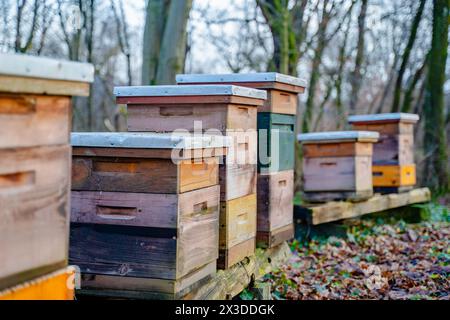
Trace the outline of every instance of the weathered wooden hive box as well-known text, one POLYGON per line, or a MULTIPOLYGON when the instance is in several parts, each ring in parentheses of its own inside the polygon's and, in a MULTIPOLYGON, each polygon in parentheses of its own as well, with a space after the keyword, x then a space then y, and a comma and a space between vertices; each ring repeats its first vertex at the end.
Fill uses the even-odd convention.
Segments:
POLYGON ((258 107, 258 112, 264 112, 293 115, 296 115, 298 103, 298 94, 304 93, 306 85, 306 81, 290 76, 277 73, 253 73, 249 74, 187 74, 177 75, 176 80, 179 85, 229 84, 263 90, 267 91, 267 99, 262 107, 258 107))
POLYGON ((387 113, 389 114, 359 115, 349 117, 349 122, 355 130, 366 130, 375 131, 380 134, 380 140, 374 145, 373 164, 373 183, 376 191, 388 192, 395 191, 410 190, 416 183, 416 168, 414 160, 414 126, 419 120, 419 116, 414 114, 398 113, 387 113))
POLYGON ((226 153, 227 140, 219 136, 190 137, 177 135, 144 133, 72 133, 73 156, 74 160, 71 227, 70 262, 80 267, 83 274, 83 289, 142 291, 148 295, 155 294, 155 297, 179 297, 192 286, 215 272, 219 249, 219 201, 218 168, 220 157, 226 153))
POLYGON ((292 238, 294 234, 293 217, 293 193, 295 158, 295 134, 296 116, 298 105, 298 94, 304 93, 307 81, 294 77, 276 73, 254 73, 252 74, 186 74, 177 76, 178 85, 228 84, 266 90, 268 98, 263 106, 258 108, 258 174, 257 185, 258 199, 257 209, 258 213, 257 226, 257 241, 259 246, 272 247, 277 245, 284 241, 292 238))
POLYGON ((10 288, 63 268, 67 265, 69 226, 70 169, 71 161, 69 139, 71 120, 71 96, 89 96, 89 82, 93 81, 93 65, 20 55, 0 54, 0 290, 10 288))
POLYGON ((227 268, 247 257, 254 254, 256 233, 256 193, 257 171, 257 108, 262 106, 267 96, 266 92, 259 90, 231 85, 189 85, 181 86, 118 87, 114 90, 119 104, 126 104, 128 108, 128 127, 130 131, 151 132, 172 132, 178 130, 210 135, 226 135, 233 140, 223 164, 219 168, 219 174, 221 207, 220 258, 217 265, 221 268, 227 268))
POLYGON ((303 147, 303 179, 304 199, 309 202, 324 202, 336 200, 362 200, 370 198, 373 194, 372 177, 372 164, 373 144, 378 140, 379 136, 378 132, 358 131, 344 131, 342 132, 324 132, 318 133, 300 134, 298 138, 303 147))

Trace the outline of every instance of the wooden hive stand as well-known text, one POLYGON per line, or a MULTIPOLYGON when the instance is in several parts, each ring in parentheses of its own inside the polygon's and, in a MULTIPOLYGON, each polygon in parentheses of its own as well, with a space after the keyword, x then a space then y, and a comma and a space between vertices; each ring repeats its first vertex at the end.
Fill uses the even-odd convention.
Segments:
MULTIPOLYGON (((26 286, 40 277, 46 277, 58 270, 67 266, 69 229, 70 173, 71 160, 70 153, 69 136, 71 125, 71 96, 88 96, 90 83, 94 77, 94 69, 92 65, 22 55, 0 54, 0 222, 0 290, 11 290, 15 293, 6 297, 11 298, 29 297, 10 288, 17 286, 26 286)), ((53 297, 48 290, 32 290, 35 298, 44 299, 53 297)))
POLYGON ((201 134, 224 135, 232 138, 232 144, 224 161, 219 167, 220 197, 221 202, 220 225, 220 251, 218 267, 226 269, 245 258, 254 254, 256 238, 256 193, 257 171, 257 108, 262 106, 267 96, 266 92, 250 88, 228 85, 189 85, 185 86, 164 86, 122 87, 114 88, 118 104, 126 104, 128 108, 128 131, 151 132, 171 132, 179 130, 201 134))
POLYGON ((367 199, 373 195, 372 178, 372 145, 379 139, 379 134, 375 132, 359 131, 344 131, 342 132, 327 132, 304 134, 300 134, 298 138, 303 147, 303 166, 304 200, 308 202, 326 202, 336 200, 346 200, 359 201, 367 199))
POLYGON ((380 134, 380 140, 374 145, 373 162, 373 184, 376 192, 387 193, 405 192, 413 189, 416 183, 416 168, 414 160, 414 126, 419 120, 419 116, 414 114, 398 113, 387 113, 389 114, 359 115, 349 117, 349 122, 355 130, 366 130, 375 131, 380 134))
POLYGON ((219 239, 219 180, 218 176, 220 157, 226 155, 227 139, 217 136, 190 137, 178 135, 150 133, 78 133, 72 135, 74 165, 72 175, 73 184, 70 247, 70 262, 82 268, 82 290, 102 292, 106 295, 111 291, 139 291, 144 296, 159 298, 178 298, 215 273, 219 239))
POLYGON ((253 73, 251 74, 185 74, 177 76, 177 84, 182 85, 203 85, 226 84, 236 85, 258 89, 265 90, 268 98, 262 107, 258 107, 258 167, 257 190, 258 195, 257 208, 258 215, 257 224, 257 245, 263 247, 272 247, 292 238, 294 234, 293 218, 291 213, 293 208, 293 192, 295 157, 295 128, 298 105, 298 94, 305 93, 306 81, 298 78, 277 73, 253 73))

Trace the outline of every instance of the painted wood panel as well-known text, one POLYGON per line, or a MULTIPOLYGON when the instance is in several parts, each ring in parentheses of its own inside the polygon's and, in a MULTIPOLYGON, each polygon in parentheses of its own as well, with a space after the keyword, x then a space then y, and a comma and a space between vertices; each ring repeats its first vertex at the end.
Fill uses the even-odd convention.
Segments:
POLYGON ((230 248, 249 239, 256 237, 257 209, 257 201, 256 194, 252 194, 252 195, 226 202, 221 202, 220 225, 220 236, 219 245, 221 249, 225 249, 230 248))
POLYGON ((221 190, 221 201, 229 201, 247 196, 256 193, 257 175, 257 168, 256 164, 247 164, 243 165, 219 165, 219 178, 221 190))
POLYGON ((297 94, 284 91, 280 90, 273 89, 267 91, 268 94, 268 98, 265 103, 262 107, 258 108, 258 112, 269 112, 273 113, 282 114, 295 115, 297 112, 298 100, 298 96, 297 94))
POLYGON ((228 269, 247 258, 247 257, 251 257, 255 255, 256 243, 256 238, 254 237, 227 249, 219 249, 219 258, 217 264, 218 269, 222 269, 223 270, 228 269))
POLYGON ((72 171, 72 189, 78 191, 95 191, 118 192, 147 193, 179 193, 186 192, 218 184, 218 163, 212 158, 201 160, 185 160, 175 165, 172 160, 164 159, 150 159, 101 157, 82 157, 74 156, 72 171))
POLYGON ((258 185, 257 194, 258 198, 257 211, 257 221, 258 223, 257 228, 258 232, 263 231, 272 231, 274 230, 290 224, 293 222, 293 207, 294 185, 294 170, 268 174, 258 174, 258 185))
POLYGON ((344 157, 361 156, 373 156, 373 143, 350 142, 344 143, 312 144, 303 144, 303 156, 307 158, 334 157, 340 156, 344 157))
POLYGON ((373 166, 373 183, 374 187, 393 187, 414 186, 416 183, 416 165, 404 165, 400 166, 373 166))
POLYGON ((71 101, 69 97, 44 96, 17 94, 4 94, 0 93, 0 148, 34 147, 44 145, 58 145, 69 144, 70 109, 71 101))
POLYGON ((24 281, 65 266, 67 261, 69 214, 70 162, 70 146, 59 146, 57 147, 43 147, 0 150, 0 287, 10 286, 20 281, 24 281))
POLYGON ((273 248, 281 244, 286 241, 292 240, 295 235, 295 230, 294 225, 295 224, 291 223, 287 225, 271 231, 258 231, 257 236, 257 246, 261 248, 273 248))
MULTIPOLYGON (((146 194, 146 201, 153 202, 156 206, 143 205, 140 219, 129 220, 116 220, 114 216, 110 219, 111 211, 104 218, 94 214, 86 215, 80 215, 81 219, 75 213, 72 220, 84 222, 72 224, 71 233, 70 262, 81 267, 84 273, 164 279, 178 279, 198 268, 217 259, 218 251, 219 197, 219 187, 215 186, 177 195, 158 195, 146 194), (168 207, 161 204, 169 198, 175 199, 176 204, 168 207), (165 216, 176 217, 176 226, 173 225, 173 218, 169 219, 165 216), (163 198, 159 207, 157 198, 163 198), (136 225, 146 223, 145 227, 136 225)), ((118 195, 117 201, 122 204, 118 195)))

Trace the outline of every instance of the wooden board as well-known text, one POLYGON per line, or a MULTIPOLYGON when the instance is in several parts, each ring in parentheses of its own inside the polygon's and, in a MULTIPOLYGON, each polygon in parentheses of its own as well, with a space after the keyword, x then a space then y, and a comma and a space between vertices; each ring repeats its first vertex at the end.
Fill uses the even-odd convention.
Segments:
POLYGON ((193 133, 195 129, 204 131, 215 130, 210 133, 225 133, 227 129, 238 129, 243 130, 252 129, 256 130, 256 122, 257 108, 243 104, 228 104, 224 103, 220 104, 189 104, 185 101, 184 104, 173 106, 169 104, 154 104, 128 105, 128 131, 133 132, 170 132, 182 129, 193 133))
POLYGON ((296 115, 297 111, 298 101, 298 94, 275 89, 267 90, 268 95, 268 99, 267 99, 262 107, 258 108, 258 112, 268 112, 280 114, 296 115))
POLYGON ((418 203, 424 203, 431 200, 431 191, 427 188, 415 189, 408 192, 398 194, 376 195, 366 201, 358 202, 331 202, 320 205, 313 205, 305 207, 295 207, 296 218, 308 220, 311 224, 316 225, 339 220, 353 218, 372 213, 379 212, 418 203))
POLYGON ((257 211, 257 201, 256 194, 252 194, 252 195, 226 202, 221 202, 220 221, 220 234, 219 247, 222 249, 227 249, 255 237, 256 235, 257 211))
POLYGON ((366 200, 372 197, 374 193, 372 189, 371 190, 351 191, 339 191, 317 192, 302 192, 302 199, 307 202, 314 203, 322 203, 326 202, 333 201, 345 200, 355 202, 366 200))
POLYGON ((32 280, 1 292, 0 293, 0 300, 74 300, 74 288, 75 270, 71 267, 70 267, 32 280))
POLYGON ((221 190, 221 201, 230 201, 251 195, 256 193, 257 177, 257 168, 256 164, 234 165, 228 165, 224 164, 219 166, 219 179, 221 190))
POLYGON ((270 232, 292 223, 293 221, 293 215, 294 177, 294 170, 278 172, 277 173, 267 174, 258 174, 258 182, 257 197, 258 201, 257 206, 257 228, 258 232, 270 232))
POLYGON ((6 76, 0 75, 0 92, 15 93, 23 94, 23 93, 43 95, 73 96, 89 96, 90 90, 90 84, 81 82, 56 80, 20 77, 12 76, 6 76))
POLYGON ((254 237, 227 249, 219 249, 219 258, 217 262, 217 268, 223 270, 228 269, 234 265, 255 254, 256 241, 256 237, 254 237))
POLYGON ((0 93, 0 148, 34 147, 44 145, 56 145, 69 144, 69 140, 71 105, 71 101, 68 97, 46 96, 42 96, 19 94, 4 94, 0 93))
POLYGON ((304 191, 309 192, 352 191, 368 191, 372 190, 372 160, 370 156, 359 156, 355 157, 334 157, 312 158, 304 158, 303 167, 304 191))
POLYGON ((303 144, 303 156, 306 158, 337 157, 369 156, 373 155, 373 143, 353 142, 345 142, 341 143, 317 144, 303 144))
POLYGON ((53 271, 65 266, 67 262, 69 216, 70 164, 70 146, 56 146, 54 147, 43 147, 0 150, 0 289, 20 283, 53 271))
POLYGON ((179 195, 160 195, 148 194, 140 196, 145 200, 130 210, 119 210, 120 206, 133 206, 132 202, 122 202, 128 196, 117 193, 93 193, 88 197, 83 197, 78 202, 75 197, 72 212, 70 255, 71 263, 80 266, 83 273, 151 278, 178 279, 200 266, 216 260, 218 255, 219 187, 215 186, 210 188, 202 189, 179 195))
POLYGON ((295 235, 295 230, 294 225, 295 224, 291 223, 287 225, 271 231, 258 231, 257 236, 257 246, 261 248, 272 248, 279 245, 284 242, 293 239, 295 235))
POLYGON ((184 160, 175 165, 172 160, 166 159, 158 159, 106 157, 84 157, 74 156, 72 170, 72 190, 81 191, 96 191, 142 193, 160 193, 164 194, 173 193, 183 193, 219 184, 219 172, 218 159, 211 158, 200 160, 184 160))
POLYGON ((391 187, 414 186, 416 183, 416 165, 402 165, 400 166, 373 166, 373 183, 374 187, 391 187))
POLYGON ((382 134, 380 138, 379 142, 374 145, 373 164, 376 165, 406 165, 414 163, 414 138, 413 134, 390 135, 386 135, 382 134))
POLYGON ((396 121, 382 121, 378 122, 371 122, 351 123, 353 130, 374 131, 381 133, 379 134, 390 135, 407 134, 409 135, 414 134, 414 123, 408 123, 396 121))
POLYGON ((271 249, 265 250, 257 249, 256 254, 245 259, 227 270, 220 270, 205 284, 196 290, 193 290, 183 298, 189 300, 228 300, 233 298, 243 291, 253 281, 259 279, 273 270, 278 268, 283 264, 287 262, 292 255, 291 251, 287 243, 284 243, 271 249))
POLYGON ((165 299, 169 300, 182 298, 183 296, 202 285, 213 276, 216 271, 216 263, 213 262, 201 267, 177 281, 160 279, 142 278, 126 277, 102 275, 96 275, 82 274, 81 289, 76 292, 77 296, 91 296, 112 298, 133 299, 165 299))

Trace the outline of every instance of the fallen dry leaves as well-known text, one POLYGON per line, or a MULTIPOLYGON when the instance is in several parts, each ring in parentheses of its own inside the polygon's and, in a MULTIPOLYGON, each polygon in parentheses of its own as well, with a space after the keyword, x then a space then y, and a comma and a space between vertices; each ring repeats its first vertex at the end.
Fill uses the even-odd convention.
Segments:
POLYGON ((306 244, 292 243, 294 255, 286 265, 266 276, 264 280, 272 285, 274 299, 442 299, 450 300, 450 223, 425 223, 414 225, 399 223, 392 225, 368 225, 364 221, 354 226, 350 227, 346 239, 331 237, 325 240, 314 240, 306 244))

